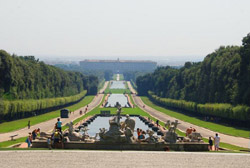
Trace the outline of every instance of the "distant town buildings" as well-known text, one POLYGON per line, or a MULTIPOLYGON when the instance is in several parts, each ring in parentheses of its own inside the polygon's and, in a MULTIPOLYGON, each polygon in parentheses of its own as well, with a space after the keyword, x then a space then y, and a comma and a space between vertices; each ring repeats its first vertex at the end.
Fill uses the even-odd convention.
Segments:
POLYGON ((115 73, 119 72, 121 73, 125 71, 138 71, 151 72, 155 70, 157 66, 157 63, 152 61, 126 60, 122 60, 116 59, 118 60, 88 60, 80 61, 80 65, 83 69, 90 70, 110 70, 114 72, 115 73))

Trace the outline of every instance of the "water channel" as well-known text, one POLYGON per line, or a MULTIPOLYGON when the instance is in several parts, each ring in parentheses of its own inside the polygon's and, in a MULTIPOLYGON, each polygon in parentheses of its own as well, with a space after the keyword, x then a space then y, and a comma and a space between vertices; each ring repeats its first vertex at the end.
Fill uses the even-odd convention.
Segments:
POLYGON ((116 102, 120 102, 118 103, 123 107, 129 107, 127 97, 123 94, 111 94, 108 99, 108 102, 105 107, 115 107, 116 103, 116 102))
POLYGON ((126 89, 125 82, 123 81, 111 81, 110 89, 126 89))
MULTIPOLYGON (((91 136, 95 136, 97 132, 98 133, 100 128, 106 128, 104 129, 109 130, 109 119, 110 121, 111 117, 104 117, 98 116, 92 123, 88 125, 88 134, 91 136)), ((139 128, 145 131, 148 129, 153 130, 149 127, 136 116, 131 116, 131 118, 135 119, 135 121, 136 125, 135 123, 134 137, 135 135, 137 138, 137 134, 136 129, 139 128)), ((121 121, 125 121, 126 117, 122 116, 121 121)), ((145 136, 148 137, 148 135, 145 136)))

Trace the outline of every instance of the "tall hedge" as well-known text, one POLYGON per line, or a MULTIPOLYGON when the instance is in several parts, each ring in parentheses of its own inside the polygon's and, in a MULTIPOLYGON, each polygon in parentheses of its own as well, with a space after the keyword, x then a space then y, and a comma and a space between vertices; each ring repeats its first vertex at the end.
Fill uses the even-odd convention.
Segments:
POLYGON ((23 118, 26 116, 30 116, 46 112, 50 109, 57 109, 62 107, 76 102, 80 100, 86 95, 87 91, 85 90, 80 93, 76 95, 67 97, 51 98, 35 100, 34 99, 26 100, 15 100, 11 101, 1 100, 0 106, 0 118, 3 119, 16 119, 23 118))

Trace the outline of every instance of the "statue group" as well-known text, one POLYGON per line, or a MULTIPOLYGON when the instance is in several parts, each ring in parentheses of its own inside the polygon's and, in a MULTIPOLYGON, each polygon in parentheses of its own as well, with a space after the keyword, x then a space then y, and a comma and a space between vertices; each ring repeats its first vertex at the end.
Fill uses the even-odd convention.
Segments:
POLYGON ((117 115, 110 119, 109 122, 109 126, 110 124, 109 130, 105 130, 105 128, 100 129, 99 135, 100 137, 100 143, 104 142, 105 143, 109 142, 112 143, 134 143, 136 139, 133 135, 134 130, 135 126, 135 120, 129 117, 131 116, 127 115, 126 114, 126 118, 124 122, 120 122, 122 109, 120 106, 117 106, 117 115))

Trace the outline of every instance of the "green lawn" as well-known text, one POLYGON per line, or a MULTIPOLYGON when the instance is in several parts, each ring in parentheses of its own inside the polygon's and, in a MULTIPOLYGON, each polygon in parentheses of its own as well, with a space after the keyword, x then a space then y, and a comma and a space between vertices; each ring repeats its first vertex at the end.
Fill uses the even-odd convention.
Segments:
POLYGON ((112 79, 116 81, 117 77, 117 74, 113 74, 113 75, 112 79))
POLYGON ((110 89, 108 88, 103 92, 107 94, 109 93, 118 94, 124 94, 125 93, 130 94, 131 93, 129 89, 110 89))
MULTIPOLYGON (((58 111, 53 111, 48 113, 36 116, 23 119, 7 122, 1 123, 0 126, 0 133, 4 133, 14 131, 26 127, 29 120, 31 121, 31 125, 34 125, 39 123, 44 122, 51 119, 59 117, 60 113, 60 110, 56 110, 58 111)), ((74 111, 88 104, 93 100, 94 96, 87 96, 78 103, 68 107, 65 107, 71 111, 74 111)))
POLYGON ((12 141, 8 141, 0 142, 0 148, 5 148, 12 145, 20 143, 25 142, 25 141, 27 137, 21 137, 23 138, 19 138, 17 139, 12 141))
POLYGON ((120 74, 120 81, 124 80, 124 75, 122 74, 120 74))
MULTIPOLYGON (((120 74, 120 80, 119 78, 120 81, 124 80, 124 78, 123 74, 120 74)), ((117 77, 117 74, 114 74, 112 78, 114 78, 112 79, 116 81, 117 77)))
POLYGON ((249 138, 250 133, 249 130, 244 130, 244 129, 227 126, 222 125, 210 122, 204 121, 200 119, 192 117, 164 108, 157 105, 150 101, 148 97, 141 97, 141 98, 145 104, 151 107, 168 115, 184 121, 209 129, 213 131, 217 132, 234 136, 249 138))

